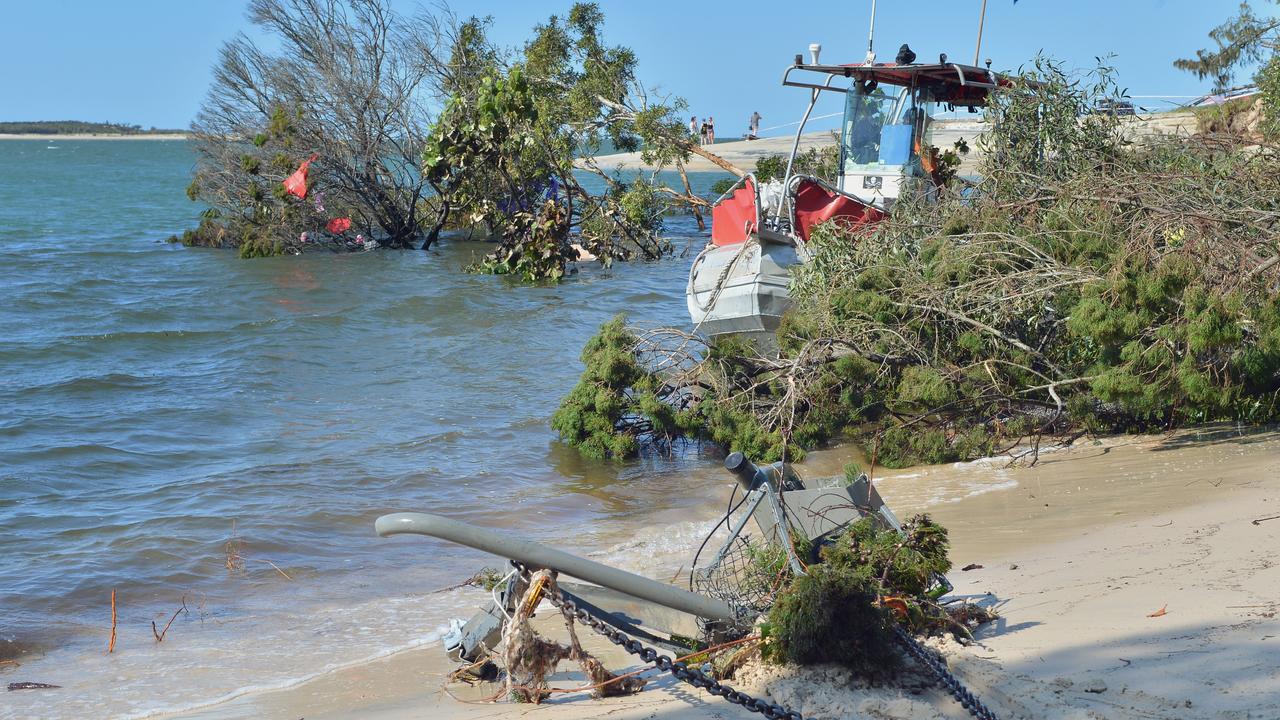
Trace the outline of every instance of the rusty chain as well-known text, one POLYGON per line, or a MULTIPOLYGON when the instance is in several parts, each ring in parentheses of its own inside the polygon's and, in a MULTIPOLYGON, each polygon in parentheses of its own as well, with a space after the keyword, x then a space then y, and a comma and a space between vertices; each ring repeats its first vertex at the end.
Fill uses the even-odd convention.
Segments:
MULTIPOLYGON (((805 720, 799 712, 746 694, 722 683, 700 670, 687 665, 644 645, 577 605, 574 601, 562 595, 557 585, 552 583, 545 595, 554 607, 569 613, 575 619, 633 655, 682 681, 772 720, 805 720)), ((998 720, 995 714, 982 703, 948 670, 943 662, 932 654, 901 628, 894 628, 895 635, 907 653, 933 673, 939 681, 971 715, 979 720, 998 720)), ((529 570, 521 564, 512 562, 519 572, 527 578, 529 570)))

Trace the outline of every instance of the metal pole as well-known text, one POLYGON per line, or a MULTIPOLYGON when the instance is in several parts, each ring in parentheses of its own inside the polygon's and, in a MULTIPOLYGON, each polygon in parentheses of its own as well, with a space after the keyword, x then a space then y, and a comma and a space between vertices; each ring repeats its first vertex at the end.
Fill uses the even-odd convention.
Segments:
POLYGON ((872 0, 870 28, 868 42, 868 48, 866 60, 868 64, 872 63, 874 58, 873 43, 876 12, 876 0, 872 0))
POLYGON ((981 8, 979 30, 978 28, 977 45, 975 49, 975 54, 973 62, 973 66, 979 66, 980 60, 980 53, 985 17, 985 13, 987 5, 987 0, 983 0, 981 8))
POLYGON ((477 527, 436 515, 417 513, 397 513, 378 517, 374 527, 378 535, 385 536, 407 533, 433 536, 517 561, 533 567, 551 569, 576 578, 601 585, 629 595, 693 615, 712 620, 735 620, 733 612, 725 602, 705 596, 569 554, 511 534, 501 529, 477 527))
POLYGON ((820 94, 819 89, 812 89, 811 94, 811 100, 798 126, 784 176, 783 187, 784 200, 780 203, 774 217, 774 224, 776 228, 786 204, 785 194, 792 174, 793 165, 804 128, 820 94))

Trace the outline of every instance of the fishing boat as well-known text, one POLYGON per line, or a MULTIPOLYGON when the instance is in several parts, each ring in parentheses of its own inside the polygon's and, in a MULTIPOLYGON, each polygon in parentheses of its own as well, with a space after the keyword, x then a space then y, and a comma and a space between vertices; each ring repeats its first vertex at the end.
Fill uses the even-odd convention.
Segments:
POLYGON ((809 64, 799 54, 783 74, 783 86, 810 89, 810 101, 797 130, 783 180, 760 183, 754 174, 747 174, 713 203, 711 240, 692 264, 686 290, 687 305, 696 330, 706 336, 743 335, 763 349, 773 347, 777 328, 790 303, 788 285, 791 268, 810 259, 809 245, 815 226, 834 221, 854 230, 871 226, 887 217, 896 201, 906 192, 932 193, 941 182, 939 150, 931 142, 936 117, 963 107, 976 114, 994 88, 1010 85, 1010 80, 986 68, 947 62, 945 54, 934 64, 917 64, 905 44, 907 62, 875 63, 872 54, 868 63, 829 65, 819 63, 820 45, 811 45, 809 64), (802 132, 822 92, 845 94, 837 178, 825 179, 793 172, 802 132))

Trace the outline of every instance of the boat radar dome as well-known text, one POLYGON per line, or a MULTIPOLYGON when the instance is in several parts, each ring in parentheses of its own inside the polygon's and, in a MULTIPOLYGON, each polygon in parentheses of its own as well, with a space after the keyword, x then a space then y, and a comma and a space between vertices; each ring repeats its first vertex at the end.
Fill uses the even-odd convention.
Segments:
POLYGON ((811 43, 808 47, 811 61, 811 64, 816 65, 819 63, 819 57, 822 49, 822 45, 818 43, 811 43))

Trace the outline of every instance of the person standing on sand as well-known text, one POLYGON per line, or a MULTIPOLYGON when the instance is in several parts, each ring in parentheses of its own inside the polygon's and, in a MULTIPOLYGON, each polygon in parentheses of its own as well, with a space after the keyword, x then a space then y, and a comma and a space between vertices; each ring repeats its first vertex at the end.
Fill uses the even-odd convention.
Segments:
POLYGON ((749 120, 749 138, 754 139, 758 136, 759 124, 762 117, 758 111, 754 111, 749 120))
POLYGON ((689 125, 689 131, 692 136, 698 136, 698 125, 696 116, 692 116, 689 125))
POLYGON ((707 122, 707 144, 714 144, 715 140, 714 121, 713 117, 708 117, 707 122))
POLYGON ((704 120, 699 127, 699 139, 700 145, 706 145, 707 143, 708 125, 706 120, 704 120))

